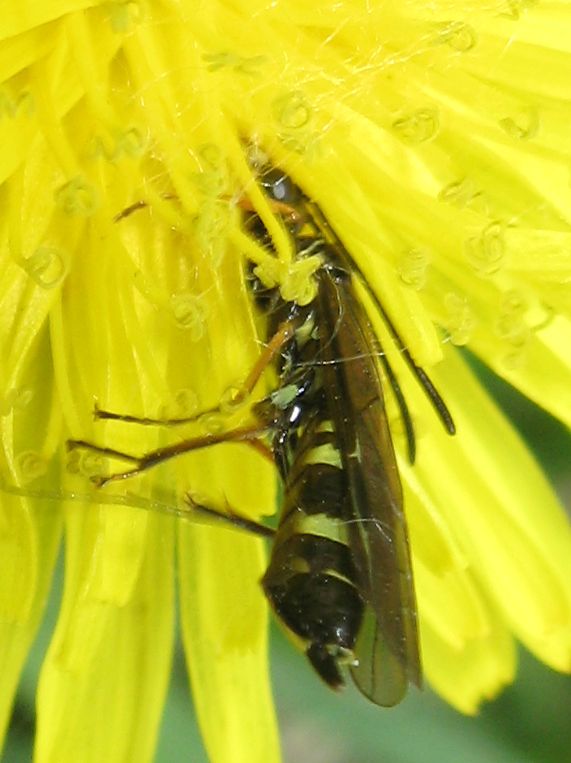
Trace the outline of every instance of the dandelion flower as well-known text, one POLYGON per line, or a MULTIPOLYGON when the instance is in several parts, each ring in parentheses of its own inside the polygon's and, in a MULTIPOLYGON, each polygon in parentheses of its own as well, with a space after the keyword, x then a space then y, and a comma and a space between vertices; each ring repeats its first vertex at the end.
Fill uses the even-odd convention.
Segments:
MULTIPOLYGON (((228 399, 259 357, 257 322, 243 272, 251 260, 292 300, 306 299, 312 276, 291 262, 287 239, 260 192, 244 146, 258 146, 317 202, 353 256, 417 362, 429 371, 457 421, 457 437, 445 435, 374 310, 370 313, 411 407, 419 443, 417 464, 408 465, 397 413, 389 409, 403 479, 415 572, 425 673, 431 685, 454 706, 469 714, 514 677, 516 638, 555 670, 571 668, 571 540, 568 523, 549 485, 512 428, 471 375, 457 348, 466 346, 504 379, 570 425, 571 262, 569 88, 571 77, 571 16, 568 3, 525 0, 407 0, 403 2, 222 0, 207 2, 10 3, 3 11, 0 102, 2 208, 0 248, 2 579, 0 584, 1 722, 5 726, 23 663, 39 624, 60 544, 65 548, 65 585, 59 618, 42 670, 38 693, 37 761, 151 760, 171 665, 175 604, 174 571, 178 569, 183 637, 200 725, 211 761, 273 761, 280 757, 267 673, 266 608, 258 582, 265 568, 262 542, 226 529, 172 521, 160 514, 164 506, 180 506, 187 490, 256 519, 275 510, 275 470, 260 455, 238 444, 220 445, 162 465, 111 490, 91 491, 88 477, 107 468, 95 455, 76 451, 66 460, 64 444, 71 437, 137 453, 172 441, 173 431, 92 420, 93 405, 143 416, 184 417, 228 399), (278 256, 272 258, 243 233, 237 201, 246 195, 268 223, 278 256)), ((210 431, 226 424, 221 416, 206 423, 210 431)), ((232 413, 235 422, 248 415, 247 405, 232 413)))

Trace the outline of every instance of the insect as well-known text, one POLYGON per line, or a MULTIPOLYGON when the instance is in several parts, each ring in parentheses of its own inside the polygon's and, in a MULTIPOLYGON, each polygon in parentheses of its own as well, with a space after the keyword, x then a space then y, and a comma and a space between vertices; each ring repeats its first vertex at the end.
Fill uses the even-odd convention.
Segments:
MULTIPOLYGON (((376 705, 393 706, 403 698, 410 682, 420 686, 422 679, 415 596, 402 491, 384 401, 380 364, 394 389, 405 423, 410 457, 414 460, 414 431, 404 398, 353 285, 355 265, 318 207, 281 171, 270 168, 261 173, 260 182, 290 236, 298 258, 318 255, 321 263, 315 274, 316 297, 305 306, 283 300, 276 289, 267 289, 252 276, 253 295, 269 310, 268 344, 244 385, 244 395, 251 391, 267 366, 275 361, 279 377, 278 388, 252 409, 256 425, 186 440, 137 457, 77 440, 69 443, 130 460, 134 468, 99 479, 99 483, 126 478, 182 453, 228 441, 268 443, 285 487, 277 532, 231 513, 219 516, 243 528, 273 538, 269 563, 261 582, 267 598, 279 620, 301 645, 315 671, 334 690, 344 685, 344 669, 348 669, 357 688, 376 705)), ((455 427, 447 408, 429 380, 403 347, 387 316, 383 314, 406 359, 427 392, 450 434, 455 427)), ((252 208, 244 221, 248 231, 270 249, 271 239, 261 219, 252 208)), ((158 422, 99 410, 98 417, 146 423, 158 422)), ((204 513, 217 514, 217 510, 192 504, 204 513)))

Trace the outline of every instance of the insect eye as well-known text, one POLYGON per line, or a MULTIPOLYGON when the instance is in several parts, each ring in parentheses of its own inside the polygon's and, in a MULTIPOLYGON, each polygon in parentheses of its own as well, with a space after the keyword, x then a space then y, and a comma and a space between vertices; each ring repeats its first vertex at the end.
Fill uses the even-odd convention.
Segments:
POLYGON ((277 201, 284 203, 293 204, 298 200, 299 192, 297 188, 290 178, 277 169, 272 169, 265 172, 261 179, 261 184, 268 196, 277 201))

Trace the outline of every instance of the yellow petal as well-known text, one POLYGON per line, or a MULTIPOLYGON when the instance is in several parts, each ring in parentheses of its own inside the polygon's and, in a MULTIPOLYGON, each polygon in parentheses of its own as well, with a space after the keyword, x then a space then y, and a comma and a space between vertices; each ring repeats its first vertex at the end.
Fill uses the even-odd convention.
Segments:
POLYGON ((440 636, 426 623, 421 624, 421 633, 426 677, 434 689, 448 702, 462 712, 475 715, 482 700, 493 698, 505 685, 513 680, 516 666, 516 654, 513 639, 499 616, 491 615, 490 620, 491 627, 488 633, 466 642, 460 647, 456 648, 440 636))
POLYGON ((214 763, 280 761, 276 722, 269 685, 267 643, 267 608, 259 583, 264 567, 265 555, 261 552, 260 541, 235 536, 237 531, 212 528, 185 528, 181 541, 181 612, 184 640, 198 717, 209 758, 214 763))
POLYGON ((571 651, 571 530, 567 519, 547 481, 516 433, 474 380, 455 353, 448 352, 445 361, 435 371, 434 376, 440 387, 448 390, 447 401, 456 419, 457 438, 449 438, 437 431, 431 431, 430 442, 421 442, 417 470, 420 478, 437 499, 442 512, 473 572, 519 638, 542 659, 558 669, 569 671, 571 651), (495 433, 492 440, 483 431, 495 433))
MULTIPOLYGON (((11 712, 13 698, 21 670, 43 613, 60 542, 61 528, 61 512, 56 502, 36 499, 34 493, 42 494, 43 489, 54 484, 59 477, 59 464, 51 460, 61 432, 61 415, 53 399, 54 389, 49 379, 45 379, 44 370, 49 354, 48 334, 44 332, 34 340, 39 364, 22 364, 7 342, 2 344, 0 386, 0 552, 3 568, 0 578, 0 637, 3 680, 0 684, 0 730, 3 734, 11 712)), ((0 333, 7 337, 15 312, 8 310, 0 316, 0 333)), ((27 335, 22 315, 21 335, 27 335)))
POLYGON ((57 627, 42 669, 38 693, 38 720, 36 758, 42 762, 56 759, 63 763, 85 759, 117 761, 134 760, 151 761, 170 673, 173 641, 174 610, 173 601, 172 523, 162 517, 130 508, 85 506, 73 501, 67 510, 66 585, 57 627))

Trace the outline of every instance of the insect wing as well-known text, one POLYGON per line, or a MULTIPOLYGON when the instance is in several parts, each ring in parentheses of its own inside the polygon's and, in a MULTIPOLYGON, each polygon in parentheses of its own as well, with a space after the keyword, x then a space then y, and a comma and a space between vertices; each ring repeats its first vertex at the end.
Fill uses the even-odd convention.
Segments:
POLYGON ((347 476, 350 495, 347 520, 347 541, 354 559, 361 593, 367 606, 355 647, 358 664, 351 668, 352 676, 360 691, 372 701, 382 706, 393 706, 402 699, 410 682, 421 685, 421 670, 417 630, 415 598, 405 516, 403 511, 401 486, 388 424, 375 352, 378 342, 362 306, 356 298, 349 277, 338 279, 324 267, 320 273, 319 302, 321 357, 323 363, 324 385, 342 448, 342 463, 347 476))

